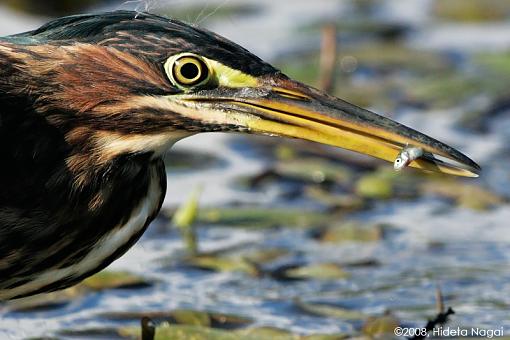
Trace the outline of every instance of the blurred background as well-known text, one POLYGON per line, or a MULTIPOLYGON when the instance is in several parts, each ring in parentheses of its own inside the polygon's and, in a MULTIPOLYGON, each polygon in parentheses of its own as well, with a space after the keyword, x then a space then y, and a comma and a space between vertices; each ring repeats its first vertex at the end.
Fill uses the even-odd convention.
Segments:
POLYGON ((0 338, 109 339, 138 336, 140 319, 147 315, 157 323, 160 338, 201 339, 314 339, 336 339, 352 337, 392 337, 395 325, 422 327, 448 306, 457 313, 449 318, 449 327, 510 331, 510 171, 510 0, 313 0, 231 0, 205 1, 191 0, 129 1, 101 0, 1 0, 0 5, 0 35, 6 35, 33 29, 54 17, 69 14, 124 9, 146 10, 206 27, 237 42, 296 79, 324 89, 341 98, 404 123, 460 149, 483 166, 481 179, 464 179, 419 173, 410 169, 395 174, 391 164, 344 151, 303 142, 259 137, 206 134, 180 141, 168 154, 168 192, 162 213, 137 245, 103 272, 68 290, 0 305, 0 338))

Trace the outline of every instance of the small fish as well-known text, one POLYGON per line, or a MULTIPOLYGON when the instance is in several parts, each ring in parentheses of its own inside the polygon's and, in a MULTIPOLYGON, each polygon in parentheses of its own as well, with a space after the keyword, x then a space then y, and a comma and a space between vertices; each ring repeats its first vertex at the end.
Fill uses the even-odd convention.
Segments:
POLYGON ((399 154, 395 160, 394 163, 394 170, 399 171, 410 164, 413 161, 417 159, 423 155, 423 149, 418 147, 414 147, 406 146, 399 154))

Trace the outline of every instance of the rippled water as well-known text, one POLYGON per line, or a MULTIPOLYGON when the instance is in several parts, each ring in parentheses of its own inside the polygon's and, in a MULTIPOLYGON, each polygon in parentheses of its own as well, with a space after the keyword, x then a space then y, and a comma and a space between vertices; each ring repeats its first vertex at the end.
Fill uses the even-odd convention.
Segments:
MULTIPOLYGON (((482 213, 455 207, 439 199, 424 198, 414 202, 400 201, 378 202, 372 210, 355 214, 352 218, 369 222, 387 222, 396 229, 391 236, 377 243, 350 243, 329 246, 313 241, 306 232, 287 228, 261 231, 217 227, 199 231, 201 250, 215 250, 243 243, 289 249, 291 260, 309 262, 353 262, 376 258, 381 266, 351 269, 352 277, 347 280, 320 282, 315 281, 281 282, 269 278, 253 279, 241 274, 215 273, 179 268, 166 269, 168 260, 183 253, 182 242, 176 232, 163 234, 155 232, 165 221, 161 219, 155 222, 140 242, 124 256, 113 264, 110 269, 128 270, 155 280, 157 284, 150 288, 135 290, 111 290, 89 294, 55 310, 26 313, 14 313, 5 308, 0 315, 0 337, 20 338, 26 336, 50 335, 61 329, 85 329, 121 325, 96 316, 109 311, 138 311, 186 308, 232 313, 253 317, 257 324, 280 327, 303 333, 353 332, 360 325, 332 318, 315 317, 299 312, 291 303, 297 298, 310 301, 331 303, 358 310, 369 315, 381 314, 388 309, 395 311, 403 322, 418 326, 434 313, 435 285, 441 284, 448 305, 454 306, 457 313, 451 325, 510 329, 509 309, 510 303, 510 235, 508 227, 510 209, 505 205, 482 213)), ((231 184, 238 176, 258 173, 267 166, 267 161, 253 150, 244 138, 213 134, 205 134, 181 141, 175 147, 176 151, 192 150, 217 156, 222 161, 204 169, 169 172, 166 207, 172 207, 183 202, 196 183, 205 187, 200 202, 207 207, 236 202, 255 203, 267 206, 282 204, 278 201, 279 187, 269 187, 265 190, 245 191, 231 184)), ((242 44, 263 57, 270 59, 311 39, 304 34, 299 41, 293 30, 319 19, 330 18, 341 14, 345 6, 340 1, 291 1, 264 1, 256 2, 265 9, 260 15, 211 22, 212 29, 242 44)), ((430 112, 426 115, 412 109, 399 112, 396 119, 459 148, 484 165, 489 176, 480 180, 502 192, 508 193, 508 160, 500 161, 497 154, 509 140, 504 118, 489 128, 491 133, 482 137, 453 127, 465 106, 455 110, 430 112)), ((408 44, 433 49, 503 49, 509 46, 508 24, 489 25, 443 26, 431 25, 426 10, 429 1, 406 2, 397 0, 386 2, 379 14, 389 20, 413 22, 415 33, 408 37, 408 44)), ((25 28, 37 24, 40 19, 27 19, 18 23, 25 28)))

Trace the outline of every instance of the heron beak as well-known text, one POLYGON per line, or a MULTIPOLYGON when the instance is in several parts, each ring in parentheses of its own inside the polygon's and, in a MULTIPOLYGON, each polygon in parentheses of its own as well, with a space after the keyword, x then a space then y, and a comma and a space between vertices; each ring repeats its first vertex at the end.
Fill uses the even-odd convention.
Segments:
POLYGON ((422 148, 424 152, 423 156, 411 162, 409 166, 429 171, 438 172, 467 177, 477 177, 481 169, 474 161, 455 149, 430 137, 387 118, 364 109, 282 76, 264 81, 251 91, 240 88, 235 95, 223 93, 219 98, 214 98, 213 101, 220 100, 224 108, 249 113, 252 118, 244 122, 251 132, 265 134, 291 137, 313 141, 350 150, 393 162, 404 147, 409 146, 422 148))

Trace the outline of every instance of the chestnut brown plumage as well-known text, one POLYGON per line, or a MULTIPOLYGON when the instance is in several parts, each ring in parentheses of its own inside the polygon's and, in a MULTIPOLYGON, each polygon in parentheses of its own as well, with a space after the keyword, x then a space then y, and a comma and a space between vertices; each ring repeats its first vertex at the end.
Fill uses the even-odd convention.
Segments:
POLYGON ((421 159, 413 161, 409 166, 467 176, 475 176, 480 169, 473 161, 454 149, 416 131, 294 81, 243 48, 209 31, 151 14, 120 11, 102 14, 74 16, 58 19, 36 30, 0 39, 0 279, 0 299, 11 299, 67 287, 104 268, 133 245, 158 213, 166 190, 166 178, 162 155, 177 140, 199 132, 216 131, 248 132, 295 137, 342 147, 391 161, 403 146, 410 144, 422 148, 425 153, 421 159), (444 157, 447 161, 437 159, 434 154, 444 157))

